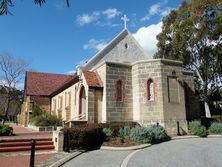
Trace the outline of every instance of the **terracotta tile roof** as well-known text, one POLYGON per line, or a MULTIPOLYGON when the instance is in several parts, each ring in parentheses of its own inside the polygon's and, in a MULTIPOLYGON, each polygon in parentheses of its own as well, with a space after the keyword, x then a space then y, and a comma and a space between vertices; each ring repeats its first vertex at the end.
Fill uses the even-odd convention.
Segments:
POLYGON ((75 76, 71 75, 58 74, 54 74, 35 72, 27 72, 26 74, 25 89, 25 93, 26 95, 45 96, 49 96, 59 89, 64 85, 68 83, 73 80, 74 80, 75 76))
POLYGON ((86 80, 88 86, 91 87, 102 87, 102 85, 100 83, 100 79, 95 72, 89 71, 83 71, 83 74, 86 80))

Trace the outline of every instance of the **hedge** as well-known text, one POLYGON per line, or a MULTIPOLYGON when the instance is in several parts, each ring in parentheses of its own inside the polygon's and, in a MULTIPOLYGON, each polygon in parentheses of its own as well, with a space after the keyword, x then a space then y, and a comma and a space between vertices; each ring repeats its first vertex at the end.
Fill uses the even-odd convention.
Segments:
MULTIPOLYGON (((106 139, 106 137, 104 133, 103 132, 103 128, 106 126, 103 124, 87 124, 87 125, 80 127, 75 128, 71 128, 63 129, 64 133, 64 134, 68 136, 68 143, 69 147, 71 150, 78 149, 91 150, 89 149, 99 148, 106 139)), ((65 140, 64 142, 66 142, 65 140)))

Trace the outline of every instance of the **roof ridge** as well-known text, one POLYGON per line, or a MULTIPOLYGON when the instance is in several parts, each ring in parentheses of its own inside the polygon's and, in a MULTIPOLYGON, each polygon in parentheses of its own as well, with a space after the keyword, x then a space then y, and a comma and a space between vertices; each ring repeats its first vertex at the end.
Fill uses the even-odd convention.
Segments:
POLYGON ((26 71, 26 73, 33 73, 40 74, 53 75, 57 75, 70 76, 74 76, 74 73, 73 75, 67 74, 51 73, 45 72, 40 72, 30 71, 26 71))

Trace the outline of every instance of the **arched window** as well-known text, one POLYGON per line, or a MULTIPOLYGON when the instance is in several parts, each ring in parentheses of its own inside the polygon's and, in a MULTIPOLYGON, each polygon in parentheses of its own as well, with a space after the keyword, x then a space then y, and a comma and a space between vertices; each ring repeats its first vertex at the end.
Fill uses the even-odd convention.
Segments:
POLYGON ((154 101, 154 83, 152 79, 149 79, 148 78, 146 87, 147 91, 147 100, 150 101, 154 101))
POLYGON ((116 80, 116 100, 119 101, 123 101, 123 97, 124 85, 122 80, 118 80, 117 82, 116 80))
POLYGON ((84 114, 82 113, 86 113, 86 94, 84 86, 82 86, 80 90, 79 97, 79 115, 84 114))

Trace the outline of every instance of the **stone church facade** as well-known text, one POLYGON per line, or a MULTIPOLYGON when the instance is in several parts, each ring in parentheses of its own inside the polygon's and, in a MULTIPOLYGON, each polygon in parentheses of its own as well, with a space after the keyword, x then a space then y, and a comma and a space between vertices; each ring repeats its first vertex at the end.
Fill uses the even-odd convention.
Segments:
MULTIPOLYGON (((149 59, 147 55, 128 30, 124 29, 103 49, 85 63, 77 67, 77 72, 72 76, 65 76, 55 88, 52 83, 53 90, 49 90, 39 87, 35 89, 35 84, 27 82, 30 77, 26 76, 25 97, 22 114, 27 115, 32 114, 29 110, 27 114, 27 107, 30 103, 30 96, 32 99, 39 98, 44 98, 48 99, 47 110, 51 113, 62 117, 66 125, 74 125, 79 122, 86 123, 95 123, 99 122, 106 123, 124 123, 135 122, 142 125, 156 124, 157 122, 166 128, 169 133, 176 134, 176 122, 179 121, 181 128, 187 132, 187 121, 199 118, 199 104, 198 99, 195 95, 194 90, 193 73, 183 70, 182 62, 165 59, 149 59), (43 91, 38 95, 28 93, 28 86, 30 90, 43 91), (44 90, 48 91, 47 95, 44 90)), ((46 82, 45 80, 39 81, 35 77, 38 73, 32 75, 36 83, 46 82)), ((22 124, 28 124, 26 119, 22 124)), ((47 75, 57 75, 55 74, 44 74, 47 75)))

